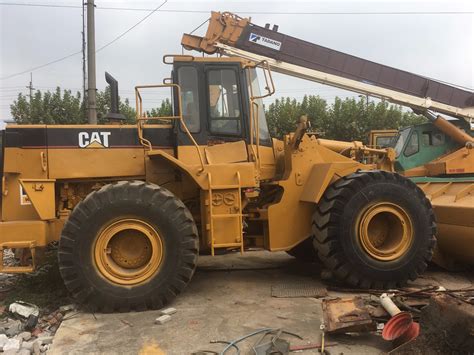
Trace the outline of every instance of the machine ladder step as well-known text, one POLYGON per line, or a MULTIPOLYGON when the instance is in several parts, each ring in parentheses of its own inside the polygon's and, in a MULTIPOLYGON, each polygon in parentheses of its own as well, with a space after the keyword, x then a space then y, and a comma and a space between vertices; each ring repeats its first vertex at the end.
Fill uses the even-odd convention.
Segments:
POLYGON ((216 219, 221 218, 229 218, 242 217, 242 214, 236 213, 232 214, 215 214, 212 216, 216 219))
POLYGON ((242 212, 241 189, 241 184, 240 173, 236 172, 235 178, 236 180, 236 184, 213 185, 211 173, 208 173, 208 199, 207 199, 209 223, 207 225, 210 241, 211 251, 211 255, 215 256, 215 249, 222 248, 240 248, 242 254, 244 250, 242 212), (231 213, 222 213, 214 211, 213 195, 214 191, 218 191, 221 190, 235 190, 237 197, 237 209, 231 213), (219 236, 215 237, 215 222, 218 220, 223 220, 225 219, 233 219, 237 222, 234 225, 235 242, 219 242, 220 238, 219 236))

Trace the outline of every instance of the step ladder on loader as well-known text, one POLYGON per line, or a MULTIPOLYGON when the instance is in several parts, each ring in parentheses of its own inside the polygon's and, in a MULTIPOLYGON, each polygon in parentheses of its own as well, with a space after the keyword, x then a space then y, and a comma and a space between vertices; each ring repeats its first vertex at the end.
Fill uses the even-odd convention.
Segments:
POLYGON ((206 228, 209 238, 211 250, 211 255, 215 256, 215 250, 219 248, 239 248, 242 254, 244 250, 242 214, 241 185, 240 173, 237 171, 235 175, 236 184, 222 185, 213 185, 212 176, 209 171, 207 175, 208 179, 208 186, 207 197, 205 200, 205 206, 207 214, 207 221, 206 228), (222 232, 215 233, 219 228, 222 232))

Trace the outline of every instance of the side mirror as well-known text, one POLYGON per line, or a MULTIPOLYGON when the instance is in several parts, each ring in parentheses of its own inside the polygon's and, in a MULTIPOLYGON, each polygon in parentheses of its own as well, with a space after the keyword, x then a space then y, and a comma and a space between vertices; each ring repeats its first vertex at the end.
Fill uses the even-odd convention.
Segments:
POLYGON ((105 76, 106 82, 110 85, 111 99, 110 111, 105 117, 106 119, 111 120, 126 120, 125 116, 119 112, 119 107, 118 84, 117 80, 111 75, 107 72, 105 72, 105 76))

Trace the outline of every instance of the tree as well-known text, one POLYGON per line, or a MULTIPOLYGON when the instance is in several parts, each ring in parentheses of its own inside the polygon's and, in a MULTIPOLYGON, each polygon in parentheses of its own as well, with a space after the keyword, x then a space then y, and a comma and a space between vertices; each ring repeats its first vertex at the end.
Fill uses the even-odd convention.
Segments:
POLYGON ((391 105, 383 101, 377 103, 373 102, 368 103, 364 97, 359 100, 352 98, 341 99, 337 97, 333 104, 328 106, 325 100, 317 96, 305 96, 301 102, 289 98, 276 99, 274 103, 270 104, 266 114, 270 131, 274 137, 280 138, 285 134, 294 131, 298 117, 306 113, 312 125, 312 131, 316 131, 323 138, 349 141, 356 140, 367 142, 369 131, 375 129, 398 129, 402 127, 424 122, 424 117, 402 111, 402 106, 391 105))
POLYGON ((158 108, 152 108, 151 110, 147 111, 147 116, 152 117, 164 117, 168 116, 168 117, 173 115, 171 102, 170 100, 166 98, 166 99, 162 101, 160 107, 158 108))
MULTIPOLYGON (((87 117, 84 103, 80 91, 74 95, 70 90, 62 90, 58 86, 55 91, 51 92, 49 90, 43 93, 38 89, 31 99, 31 104, 26 96, 20 93, 17 98, 10 107, 13 118, 17 123, 24 124, 82 124, 87 123, 87 117)), ((107 123, 106 116, 110 109, 110 88, 108 85, 105 90, 97 92, 97 114, 99 124, 107 123)), ((131 107, 128 98, 122 101, 119 96, 119 110, 126 118, 125 123, 135 123, 135 109, 131 107)))
MULTIPOLYGON (((101 124, 107 123, 107 119, 105 118, 108 112, 110 112, 110 101, 111 99, 110 86, 107 86, 104 91, 98 91, 96 96, 97 112, 98 123, 101 124)), ((128 98, 122 101, 119 95, 119 109, 120 113, 124 115, 126 119, 124 123, 128 123, 132 124, 135 123, 136 117, 136 113, 135 109, 131 107, 128 98)))
POLYGON ((302 114, 301 105, 294 99, 287 98, 280 99, 276 99, 274 103, 270 104, 268 109, 266 113, 266 117, 268 124, 270 133, 273 137, 280 138, 285 134, 293 130, 294 130, 297 118, 302 114))
MULTIPOLYGON (((391 105, 384 101, 376 102, 367 102, 364 96, 358 100, 351 98, 336 98, 333 104, 329 105, 322 97, 311 95, 305 95, 301 101, 289 97, 277 99, 269 105, 266 114, 268 124, 272 137, 280 138, 295 129, 298 118, 305 113, 308 117, 312 126, 312 131, 316 131, 319 136, 330 139, 350 141, 355 140, 367 142, 369 131, 375 129, 398 129, 402 127, 424 122, 425 118, 403 110, 401 106, 391 105)), ((36 91, 30 103, 26 96, 20 93, 17 98, 11 106, 11 112, 14 119, 17 123, 28 124, 80 124, 87 123, 85 107, 80 93, 73 94, 70 90, 62 90, 58 87, 54 92, 47 92, 36 91)), ((107 123, 106 115, 110 110, 110 86, 97 93, 97 111, 99 124, 107 123)), ((172 116, 172 104, 169 99, 164 99, 159 106, 145 112, 150 117, 172 116)), ((126 123, 134 124, 136 115, 135 109, 131 107, 128 98, 122 101, 119 96, 119 110, 126 118, 126 123)), ((169 123, 167 119, 160 123, 169 123)))
POLYGON ((74 96, 70 90, 64 90, 62 94, 59 87, 53 92, 48 91, 43 94, 41 91, 37 90, 31 99, 31 104, 24 94, 19 93, 18 97, 10 107, 12 116, 17 123, 26 124, 74 124, 86 122, 84 112, 81 95, 78 91, 74 96))

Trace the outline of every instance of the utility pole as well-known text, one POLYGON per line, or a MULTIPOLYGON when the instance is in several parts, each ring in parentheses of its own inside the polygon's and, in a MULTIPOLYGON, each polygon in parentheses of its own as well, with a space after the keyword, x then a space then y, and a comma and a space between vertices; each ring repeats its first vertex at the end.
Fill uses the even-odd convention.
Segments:
POLYGON ((94 0, 87 0, 87 48, 88 84, 88 118, 89 124, 97 124, 96 99, 96 83, 95 48, 95 32, 94 15, 95 7, 94 0))
MULTIPOLYGON (((85 28, 86 23, 85 16, 86 16, 85 7, 85 2, 82 2, 82 33, 81 31, 82 37, 82 68, 83 74, 82 72, 83 78, 83 95, 82 99, 83 101, 84 109, 86 109, 87 102, 86 99, 87 99, 86 92, 86 43, 85 34, 86 26, 85 28)), ((88 117, 87 110, 84 110, 86 119, 88 117)))
POLYGON ((25 87, 29 89, 29 106, 30 120, 32 117, 32 102, 33 90, 35 90, 34 86, 33 88, 32 73, 30 73, 30 81, 28 86, 25 87))

